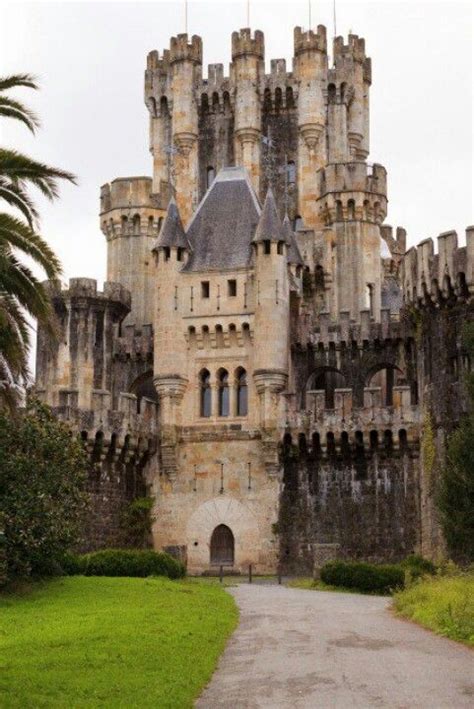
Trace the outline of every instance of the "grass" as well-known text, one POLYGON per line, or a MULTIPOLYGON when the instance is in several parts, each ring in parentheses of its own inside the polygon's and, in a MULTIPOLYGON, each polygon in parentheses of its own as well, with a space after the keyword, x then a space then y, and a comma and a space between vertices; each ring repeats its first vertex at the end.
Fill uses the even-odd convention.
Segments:
POLYGON ((466 574, 456 576, 427 578, 394 595, 394 610, 400 615, 415 621, 439 634, 469 645, 474 646, 474 574, 466 574))
POLYGON ((53 580, 38 585, 30 593, 0 596, 0 705, 3 709, 36 707, 180 707, 190 707, 210 677, 229 636, 237 624, 238 613, 232 597, 216 586, 195 581, 172 581, 161 578, 105 578, 77 576, 53 580))

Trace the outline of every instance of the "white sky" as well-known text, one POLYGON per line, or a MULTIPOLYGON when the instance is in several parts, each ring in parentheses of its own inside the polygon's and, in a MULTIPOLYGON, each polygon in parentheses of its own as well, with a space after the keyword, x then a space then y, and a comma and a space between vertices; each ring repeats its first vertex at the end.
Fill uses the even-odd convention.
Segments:
MULTIPOLYGON (((143 99, 143 74, 148 50, 168 48, 170 36, 184 31, 184 2, 1 2, 0 73, 31 72, 40 78, 42 91, 35 93, 25 89, 18 94, 41 116, 42 128, 34 138, 24 128, 2 121, 0 141, 42 160, 77 173, 79 186, 64 185, 60 200, 52 205, 42 203, 42 232, 62 259, 65 276, 86 276, 105 280, 105 240, 99 229, 99 185, 118 176, 151 174, 151 158, 148 151, 148 121, 143 99)), ((472 51, 472 11, 470 2, 396 1, 357 2, 337 0, 337 32, 346 36, 350 29, 366 39, 366 49, 373 62, 373 83, 371 93, 371 162, 380 162, 388 169, 389 211, 387 223, 406 227, 410 245, 455 227, 462 241, 465 226, 473 222, 472 125, 473 72, 472 51)), ((230 63, 230 32, 246 25, 246 2, 205 2, 189 0, 189 32, 203 37, 205 73, 208 63, 230 63)), ((251 27, 265 32, 267 66, 272 58, 285 57, 291 67, 294 25, 308 26, 308 0, 250 2, 251 27)), ((333 33, 332 0, 312 0, 312 24, 326 24, 329 36, 333 33)))

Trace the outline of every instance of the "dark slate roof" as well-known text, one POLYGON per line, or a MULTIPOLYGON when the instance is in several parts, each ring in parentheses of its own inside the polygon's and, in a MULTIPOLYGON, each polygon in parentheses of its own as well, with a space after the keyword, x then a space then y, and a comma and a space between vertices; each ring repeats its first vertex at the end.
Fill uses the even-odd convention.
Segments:
POLYGON ((285 234, 288 247, 288 253, 287 260, 289 264, 303 265, 303 260, 299 248, 297 244, 295 235, 291 226, 288 214, 286 214, 283 223, 283 230, 285 234))
POLYGON ((401 289, 394 277, 386 276, 382 283, 381 294, 381 308, 390 308, 391 313, 399 313, 403 303, 403 297, 401 289))
POLYGON ((220 171, 201 202, 187 229, 187 237, 192 249, 191 255, 183 271, 201 271, 217 269, 230 269, 244 267, 249 264, 252 256, 251 245, 252 237, 259 220, 261 210, 245 169, 238 167, 229 167, 220 171))
POLYGON ((168 247, 185 248, 189 249, 189 244, 185 234, 177 205, 173 195, 168 205, 167 213, 158 236, 154 244, 153 251, 159 248, 168 247))
POLYGON ((284 233, 282 224, 278 214, 275 199, 271 188, 269 188, 266 196, 265 201, 258 225, 253 240, 254 242, 269 241, 286 241, 286 234, 284 233))

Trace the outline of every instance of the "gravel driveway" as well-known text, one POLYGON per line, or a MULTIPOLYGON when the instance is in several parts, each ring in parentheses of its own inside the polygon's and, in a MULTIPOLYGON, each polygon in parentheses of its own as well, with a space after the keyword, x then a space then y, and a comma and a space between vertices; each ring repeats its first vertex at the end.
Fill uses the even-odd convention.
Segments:
POLYGON ((388 610, 390 599, 377 597, 293 589, 275 585, 242 584, 230 590, 240 609, 240 623, 229 644, 209 685, 197 703, 199 709, 222 707, 237 709, 260 707, 316 707, 359 708, 376 707, 405 708, 474 707, 474 653, 469 649, 433 634, 411 623, 393 617, 388 610))

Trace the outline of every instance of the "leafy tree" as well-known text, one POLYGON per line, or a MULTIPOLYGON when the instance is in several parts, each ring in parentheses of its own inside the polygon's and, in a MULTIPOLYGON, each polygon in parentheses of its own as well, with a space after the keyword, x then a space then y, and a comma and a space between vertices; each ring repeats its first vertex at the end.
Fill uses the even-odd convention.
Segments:
MULTIPOLYGON (((469 561, 474 561, 474 373, 469 373, 466 378, 466 384, 470 406, 470 411, 461 421, 460 425, 450 436, 448 440, 446 462, 441 475, 441 481, 438 502, 443 529, 450 552, 457 558, 469 561)), ((471 361, 474 361, 474 324, 470 323, 465 326, 463 334, 463 342, 471 361)))
MULTIPOLYGON (((45 329, 54 335, 54 317, 46 289, 34 272, 23 261, 24 256, 28 256, 48 279, 57 279, 61 272, 59 260, 38 232, 39 214, 29 190, 34 186, 42 195, 51 200, 58 198, 58 181, 64 179, 74 183, 76 178, 70 173, 38 162, 14 150, 0 147, 0 200, 7 206, 8 212, 0 212, 0 407, 14 408, 18 401, 21 389, 28 381, 27 355, 30 343, 30 336, 26 313, 37 319, 45 329)), ((37 116, 21 102, 6 95, 6 91, 17 87, 38 88, 34 78, 27 74, 21 74, 0 78, 0 118, 8 118, 19 121, 34 133, 39 124, 37 116)))
POLYGON ((0 518, 3 529, 7 568, 7 578, 11 579, 36 574, 48 574, 54 570, 63 554, 78 541, 87 499, 85 491, 87 464, 86 455, 81 443, 64 424, 58 421, 46 406, 36 401, 28 401, 26 409, 13 418, 5 413, 0 414, 0 518))

